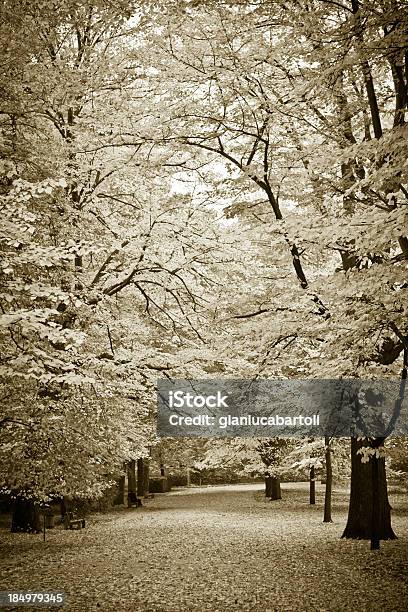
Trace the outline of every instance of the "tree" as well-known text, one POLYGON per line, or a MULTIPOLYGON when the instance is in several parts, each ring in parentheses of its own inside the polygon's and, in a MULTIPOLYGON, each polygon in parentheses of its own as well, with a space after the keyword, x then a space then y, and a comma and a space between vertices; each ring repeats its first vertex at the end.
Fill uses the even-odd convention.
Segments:
POLYGON ((326 467, 325 476, 325 490, 324 509, 324 513, 323 522, 328 523, 332 523, 332 489, 333 481, 332 458, 331 440, 330 436, 325 436, 325 469, 326 467))
POLYGON ((281 499, 280 479, 279 479, 281 468, 280 464, 281 464, 284 454, 288 452, 288 447, 290 447, 290 442, 282 438, 271 438, 273 439, 260 440, 259 445, 257 449, 262 461, 266 467, 265 476, 266 490, 265 492, 266 496, 273 500, 281 499))
MULTIPOLYGON (((312 0, 303 6, 297 2, 174 2, 112 3, 72 1, 65 5, 3 2, 6 65, 0 84, 5 92, 1 118, 4 137, 4 196, 17 204, 21 190, 33 228, 33 247, 7 244, 8 258, 29 256, 5 282, 8 296, 17 281, 21 304, 4 298, 6 365, 24 381, 23 366, 34 363, 31 377, 49 377, 21 390, 25 408, 38 410, 37 387, 42 388, 45 419, 63 407, 62 425, 83 411, 82 396, 93 411, 111 414, 119 449, 115 461, 101 441, 105 423, 95 427, 95 459, 106 455, 113 470, 144 455, 152 442, 153 379, 157 372, 173 375, 238 371, 248 377, 396 377, 399 357, 403 355, 402 382, 408 345, 406 289, 407 227, 406 125, 407 91, 405 46, 406 16, 402 2, 312 0), (120 425, 135 416, 139 427, 128 437, 120 425), (11 339, 15 322, 24 343, 11 339), (234 279, 226 278, 226 263, 234 279)), ((372 502, 362 499, 354 486, 349 515, 362 514, 356 528, 349 530, 353 537, 366 537, 369 523, 375 546, 380 532, 388 530, 385 470, 378 463, 382 439, 370 441, 372 502), (381 505, 382 527, 370 520, 374 502, 381 505)), ((365 464, 356 462, 358 446, 352 443, 353 482, 363 477, 365 464)), ((37 453, 31 437, 20 456, 37 453)), ((15 220, 7 240, 22 232, 15 220)), ((42 459, 45 474, 49 458, 42 445, 42 459)), ((8 437, 12 422, 6 414, 8 437)), ((47 428, 38 427, 45 440, 47 428)))
MULTIPOLYGON (((63 123, 65 108, 57 108, 59 97, 65 84, 67 94, 65 100, 83 101, 76 94, 67 70, 64 76, 54 51, 69 54, 71 20, 84 9, 77 4, 55 11, 52 4, 43 3, 41 12, 34 3, 3 3, 2 10, 10 40, 19 41, 20 49, 13 55, 14 48, 6 49, 5 57, 10 58, 4 80, 6 94, 2 106, 2 132, 5 137, 3 150, 4 178, 2 184, 2 249, 5 257, 2 273, 2 366, 4 397, 1 422, 2 448, 1 456, 3 489, 14 496, 17 504, 12 529, 24 530, 32 528, 33 501, 44 501, 64 495, 97 496, 109 485, 123 460, 123 453, 133 452, 132 445, 144 437, 137 432, 139 417, 132 418, 130 401, 113 400, 105 386, 98 399, 96 392, 101 390, 100 370, 95 372, 95 354, 89 345, 84 323, 88 314, 79 293, 80 262, 99 249, 92 241, 81 239, 77 233, 77 216, 70 207, 76 202, 66 161, 72 164, 73 156, 68 149, 72 136, 64 125, 72 125, 72 108, 68 106, 66 124, 58 126, 63 142, 59 143, 47 125, 53 104, 63 123), (61 41, 54 39, 58 31, 61 41), (49 63, 47 74, 46 55, 49 63)), ((78 29, 78 55, 86 39, 86 25, 82 34, 78 29)))
MULTIPOLYGON (((163 160, 159 155, 150 163, 148 146, 146 158, 135 159, 135 142, 126 142, 126 114, 115 113, 112 121, 112 109, 122 106, 128 84, 141 78, 130 73, 123 38, 133 28, 126 23, 130 3, 117 3, 113 8, 97 2, 73 3, 54 11, 53 3, 40 7, 30 2, 2 6, 11 39, 21 40, 21 50, 4 81, 7 94, 2 110, 2 129, 5 136, 3 195, 3 238, 2 299, 4 400, 1 420, 3 489, 20 498, 46 502, 51 496, 98 496, 123 470, 123 464, 146 455, 153 438, 153 401, 155 373, 185 367, 193 359, 209 362, 213 357, 201 349, 206 321, 204 308, 213 283, 206 269, 219 270, 228 257, 219 241, 220 229, 216 213, 182 195, 168 196, 170 179, 158 175, 163 160)), ((141 111, 133 116, 133 125, 144 116, 141 111)))
MULTIPOLYGON (((204 11, 201 3, 182 5, 177 13, 165 16, 155 43, 161 54, 156 66, 159 89, 164 98, 170 90, 180 103, 171 107, 172 143, 178 142, 177 154, 193 149, 190 166, 194 168, 204 151, 207 155, 207 182, 213 181, 215 158, 222 160, 231 204, 230 213, 256 219, 264 231, 269 220, 266 203, 277 221, 282 221, 284 206, 288 220, 272 226, 289 250, 297 281, 316 305, 312 316, 298 290, 295 299, 284 298, 283 308, 290 304, 303 325, 290 324, 274 341, 294 339, 288 360, 296 372, 293 344, 300 345, 310 354, 307 370, 311 375, 368 376, 377 373, 395 375, 395 362, 406 343, 406 307, 404 295, 406 247, 405 166, 406 141, 403 114, 406 108, 406 81, 401 69, 405 17, 398 2, 345 3, 317 2, 304 8, 295 3, 260 3, 257 7, 214 2, 204 11), (378 108, 392 112, 394 121, 383 126, 378 108), (303 260, 312 266, 312 284, 304 273, 303 260), (391 74, 395 107, 391 108, 388 84, 391 74), (372 70, 374 63, 382 87, 376 90, 372 70), (340 255, 342 270, 336 268, 334 254, 340 255), (246 32, 239 25, 245 14, 246 32), (298 182, 304 186, 304 193, 299 196, 298 182)), ((263 318, 263 324, 279 310, 273 302, 244 315, 263 318)), ((373 470, 373 486, 383 489, 387 486, 382 470, 373 470)), ((279 242, 274 239, 274 259, 280 252, 279 242)), ((157 140, 167 138, 164 133, 156 133, 157 140)), ((368 507, 365 522, 370 524, 368 507)), ((204 175, 202 161, 199 176, 204 175)))

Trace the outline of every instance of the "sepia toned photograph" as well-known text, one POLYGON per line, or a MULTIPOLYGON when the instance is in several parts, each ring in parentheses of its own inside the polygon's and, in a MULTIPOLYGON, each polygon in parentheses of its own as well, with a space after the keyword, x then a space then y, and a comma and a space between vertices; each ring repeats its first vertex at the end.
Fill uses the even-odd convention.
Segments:
POLYGON ((129 612, 406 612, 408 601, 408 0, 1 0, 0 13, 0 611, 129 612))

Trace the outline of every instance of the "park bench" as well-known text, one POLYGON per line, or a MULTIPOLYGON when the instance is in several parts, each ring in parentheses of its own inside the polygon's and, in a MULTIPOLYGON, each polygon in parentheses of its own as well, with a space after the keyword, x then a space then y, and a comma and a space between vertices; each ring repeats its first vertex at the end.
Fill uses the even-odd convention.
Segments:
POLYGON ((85 528, 85 518, 81 517, 80 517, 75 513, 71 511, 72 512, 66 512, 64 516, 64 523, 65 529, 74 529, 72 528, 80 529, 85 528))

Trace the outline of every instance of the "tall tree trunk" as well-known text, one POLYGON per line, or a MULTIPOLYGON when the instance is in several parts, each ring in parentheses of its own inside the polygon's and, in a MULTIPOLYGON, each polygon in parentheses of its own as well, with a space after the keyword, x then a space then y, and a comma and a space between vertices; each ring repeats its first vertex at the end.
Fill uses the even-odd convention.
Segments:
POLYGON ((272 491, 272 477, 270 476, 265 476, 265 496, 269 498, 271 497, 272 491))
POLYGON ((380 547, 380 517, 381 507, 379 501, 379 458, 375 456, 370 459, 372 470, 372 481, 373 485, 372 504, 372 514, 371 537, 371 550, 378 550, 380 547))
POLYGON ((330 438, 329 436, 325 436, 325 455, 326 477, 325 491, 324 510, 324 515, 323 522, 328 523, 332 522, 331 510, 332 506, 332 486, 333 476, 331 455, 330 438))
POLYGON ((130 460, 127 464, 128 491, 128 507, 131 507, 132 503, 135 503, 136 498, 137 494, 136 475, 136 460, 130 460))
POLYGON ((137 461, 137 495, 140 497, 146 497, 149 493, 149 458, 139 458, 137 461))
POLYGON ((273 500, 277 500, 282 498, 279 478, 270 476, 265 476, 265 496, 273 500))
POLYGON ((144 497, 145 493, 145 476, 144 474, 145 470, 144 459, 140 457, 137 461, 137 495, 140 497, 144 497))
POLYGON ((31 500, 18 497, 14 502, 13 507, 11 531, 14 532, 39 533, 42 531, 42 527, 40 514, 38 506, 31 500))
POLYGON ((309 497, 310 505, 315 505, 315 467, 311 466, 310 470, 309 485, 309 497))
POLYGON ((271 499, 273 500, 277 500, 282 499, 280 482, 279 478, 275 477, 277 478, 273 478, 272 485, 272 492, 271 499))
POLYGON ((366 92, 371 114, 371 118, 374 131, 375 138, 379 140, 382 136, 382 128, 380 114, 376 95, 370 66, 364 54, 364 38, 363 23, 361 19, 360 2, 359 0, 351 0, 352 10, 355 17, 355 24, 354 33, 357 43, 357 51, 360 57, 360 64, 364 81, 366 92))
POLYGON ((372 545, 378 548, 380 540, 396 539, 391 524, 391 507, 388 500, 387 484, 384 458, 372 457, 368 463, 361 462, 361 455, 357 453, 360 448, 367 446, 368 442, 351 437, 351 484, 348 520, 342 537, 347 538, 373 540, 372 545))
POLYGON ((149 487, 150 467, 150 463, 149 458, 144 458, 143 461, 144 466, 143 475, 143 489, 144 493, 143 494, 145 497, 149 495, 149 487))
POLYGON ((118 479, 117 484, 117 494, 114 500, 113 504, 116 505, 121 505, 125 503, 125 475, 123 475, 118 479))

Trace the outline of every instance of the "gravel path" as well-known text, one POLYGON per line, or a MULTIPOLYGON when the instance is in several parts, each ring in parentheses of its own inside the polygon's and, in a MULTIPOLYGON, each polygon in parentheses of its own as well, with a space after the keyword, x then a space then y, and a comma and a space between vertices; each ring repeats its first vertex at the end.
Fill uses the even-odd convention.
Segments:
POLYGON ((2 529, 0 590, 59 590, 67 593, 68 599, 63 611, 149 612, 216 611, 300 612, 305 611, 406 611, 408 607, 408 520, 406 510, 406 497, 398 496, 391 501, 395 509, 393 523, 399 539, 393 542, 383 542, 379 552, 369 552, 368 542, 339 540, 346 519, 347 495, 342 491, 334 496, 334 524, 322 524, 322 486, 318 486, 316 507, 309 507, 306 485, 283 485, 283 500, 270 502, 265 499, 259 486, 240 485, 231 487, 212 487, 179 491, 157 496, 142 508, 91 517, 85 530, 68 532, 58 528, 48 531, 46 544, 37 536, 10 534, 2 529))

